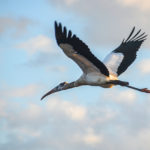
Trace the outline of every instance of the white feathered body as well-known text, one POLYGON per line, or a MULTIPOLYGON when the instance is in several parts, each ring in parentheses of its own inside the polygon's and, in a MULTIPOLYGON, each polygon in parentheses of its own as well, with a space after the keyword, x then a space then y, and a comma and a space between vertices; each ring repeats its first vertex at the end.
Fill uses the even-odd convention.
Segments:
POLYGON ((88 72, 86 75, 85 73, 76 81, 80 84, 98 86, 100 86, 104 88, 110 88, 115 85, 111 84, 105 84, 111 80, 118 80, 118 76, 116 72, 117 72, 118 67, 122 61, 124 56, 120 53, 114 53, 112 52, 108 55, 107 55, 103 62, 106 66, 109 71, 109 77, 106 76, 99 72, 100 71, 88 72))
POLYGON ((112 84, 106 84, 108 81, 113 80, 118 80, 117 76, 111 75, 108 77, 98 72, 90 72, 92 73, 84 74, 77 80, 77 82, 78 84, 83 85, 99 86, 106 88, 109 88, 113 86, 112 84))

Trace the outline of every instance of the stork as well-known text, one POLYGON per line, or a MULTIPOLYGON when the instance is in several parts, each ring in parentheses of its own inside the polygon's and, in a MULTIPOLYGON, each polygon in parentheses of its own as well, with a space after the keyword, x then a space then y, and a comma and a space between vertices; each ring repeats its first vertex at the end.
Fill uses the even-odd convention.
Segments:
POLYGON ((132 64, 136 57, 136 54, 139 49, 141 45, 146 39, 147 35, 145 33, 141 33, 141 29, 137 32, 135 34, 135 28, 134 26, 131 32, 127 38, 123 40, 119 47, 114 50, 109 54, 106 57, 103 62, 101 61, 96 57, 92 54, 88 46, 74 34, 72 34, 71 30, 67 31, 66 26, 62 27, 62 24, 55 21, 54 25, 55 27, 55 32, 56 40, 58 45, 68 57, 72 59, 80 67, 83 72, 83 73, 80 78, 75 81, 70 83, 64 82, 61 83, 57 86, 45 94, 41 99, 41 100, 47 96, 53 93, 60 91, 65 90, 76 87, 86 85, 95 86, 99 86, 105 88, 110 88, 116 85, 118 85, 130 88, 141 92, 150 93, 150 91, 146 88, 141 88, 134 87, 129 85, 129 82, 118 80, 118 76, 120 75, 132 64))

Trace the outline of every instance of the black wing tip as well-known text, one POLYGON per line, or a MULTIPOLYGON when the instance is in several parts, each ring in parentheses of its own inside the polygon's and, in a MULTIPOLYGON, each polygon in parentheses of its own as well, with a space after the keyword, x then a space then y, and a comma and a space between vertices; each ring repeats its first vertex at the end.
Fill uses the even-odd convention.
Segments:
POLYGON ((128 41, 132 35, 135 29, 135 26, 134 26, 131 31, 125 42, 129 42, 128 41))
POLYGON ((55 29, 62 28, 62 26, 61 22, 57 22, 55 19, 54 23, 55 29))
POLYGON ((67 30, 65 26, 63 28, 61 22, 54 21, 55 35, 58 46, 61 42, 62 43, 66 40, 67 36, 67 30))
POLYGON ((56 21, 54 21, 55 31, 58 27, 58 22, 56 21))
POLYGON ((141 29, 138 30, 138 31, 134 34, 135 31, 135 26, 133 27, 128 37, 127 37, 127 39, 125 40, 124 38, 122 42, 122 45, 123 43, 128 43, 128 42, 142 42, 145 41, 147 36, 149 35, 145 34, 145 32, 141 33, 141 29), (141 33, 141 34, 140 33, 141 33))
POLYGON ((70 29, 68 33, 68 38, 70 39, 72 35, 72 33, 70 29))
POLYGON ((61 23, 55 20, 54 23, 55 25, 61 23))

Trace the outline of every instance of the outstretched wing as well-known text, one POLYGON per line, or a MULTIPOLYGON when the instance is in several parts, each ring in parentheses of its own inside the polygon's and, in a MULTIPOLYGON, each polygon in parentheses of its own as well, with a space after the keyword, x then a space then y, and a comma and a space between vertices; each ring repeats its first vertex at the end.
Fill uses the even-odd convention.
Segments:
POLYGON ((127 39, 122 41, 121 45, 116 49, 113 51, 107 56, 106 57, 103 62, 104 62, 105 66, 106 65, 110 72, 111 72, 118 75, 118 76, 122 73, 132 64, 136 57, 136 54, 144 40, 146 40, 147 35, 145 35, 145 33, 140 34, 141 30, 141 28, 134 36, 133 34, 135 30, 135 28, 134 26, 130 34, 127 39))
POLYGON ((93 55, 90 51, 90 50, 87 45, 80 40, 74 33, 72 36, 72 31, 71 33, 70 29, 68 33, 66 27, 62 27, 61 23, 57 24, 56 20, 55 22, 55 34, 57 42, 57 43, 62 49, 66 55, 78 64, 81 69, 82 69, 84 73, 87 73, 96 71, 100 72, 105 75, 108 76, 109 76, 109 73, 105 65, 93 55))

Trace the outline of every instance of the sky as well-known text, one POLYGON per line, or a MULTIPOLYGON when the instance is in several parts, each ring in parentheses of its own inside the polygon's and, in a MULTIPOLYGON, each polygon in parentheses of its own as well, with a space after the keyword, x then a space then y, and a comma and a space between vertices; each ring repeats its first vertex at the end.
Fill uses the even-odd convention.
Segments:
MULTIPOLYGON (((134 26, 136 27, 136 32, 140 29, 150 35, 150 0, 144 0, 84 0, 21 0, 6 0, 4 1, 0 0, 0 7, 0 81, 0 149, 5 150, 77 150, 127 150, 150 150, 150 95, 125 88, 117 86, 110 89, 104 89, 100 87, 95 87, 85 86, 67 90, 56 93, 46 98, 42 101, 39 100, 45 93, 60 83, 65 81, 70 82, 79 78, 82 73, 80 69, 72 60, 68 59, 57 45, 54 34, 54 20, 60 22, 74 33, 88 45, 93 53, 102 61, 107 54, 119 46, 123 39, 127 37, 134 26)), ((148 37, 139 50, 137 58, 133 64, 128 68, 129 69, 118 78, 121 80, 127 81, 132 85, 141 88, 150 88, 150 37, 148 37)))

